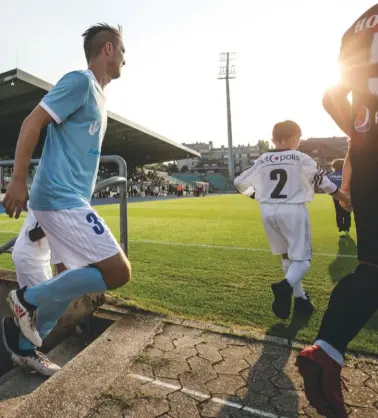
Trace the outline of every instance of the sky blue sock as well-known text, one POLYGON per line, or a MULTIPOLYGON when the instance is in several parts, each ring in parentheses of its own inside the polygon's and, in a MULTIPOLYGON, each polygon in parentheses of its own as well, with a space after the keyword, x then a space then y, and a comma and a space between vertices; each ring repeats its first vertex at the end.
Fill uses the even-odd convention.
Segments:
MULTIPOLYGON (((42 305, 38 310, 37 317, 37 328, 42 339, 43 340, 51 331, 55 326, 60 317, 61 317, 68 307, 72 301, 64 301, 62 302, 58 302, 47 304, 42 305)), ((19 342, 19 350, 35 350, 36 348, 32 343, 21 334, 19 342)))
POLYGON ((26 302, 37 307, 41 304, 68 301, 92 293, 101 293, 107 290, 107 287, 104 281, 100 270, 94 267, 86 267, 78 269, 67 270, 52 279, 33 287, 27 289, 24 294, 24 298, 26 302))

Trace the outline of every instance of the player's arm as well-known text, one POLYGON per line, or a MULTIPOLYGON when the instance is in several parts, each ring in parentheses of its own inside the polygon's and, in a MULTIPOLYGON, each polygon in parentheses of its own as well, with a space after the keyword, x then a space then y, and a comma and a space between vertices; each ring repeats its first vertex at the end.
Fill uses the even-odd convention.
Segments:
POLYGON ((350 185, 352 173, 351 162, 350 164, 349 148, 348 151, 345 157, 342 174, 342 182, 341 189, 344 193, 349 194, 350 194, 350 185))
POLYGON ((350 137, 352 133, 352 107, 348 99, 348 94, 350 93, 350 89, 344 85, 341 84, 337 86, 329 89, 325 93, 323 99, 323 105, 325 109, 334 121, 344 133, 350 137))
POLYGON ((351 137, 353 128, 352 115, 352 106, 348 99, 348 96, 352 89, 353 69, 350 64, 350 56, 348 60, 350 52, 350 47, 348 47, 348 38, 343 39, 338 61, 340 68, 340 79, 338 84, 334 87, 327 89, 323 97, 323 106, 327 112, 343 132, 349 137, 351 137))
POLYGON ((52 120, 51 116, 43 109, 38 105, 24 121, 21 128, 16 148, 14 169, 12 178, 3 201, 3 205, 7 214, 12 218, 15 211, 15 217, 18 219, 22 209, 27 210, 28 191, 27 186, 27 179, 30 162, 33 152, 38 142, 42 129, 49 124, 52 120))
POLYGON ((17 143, 13 176, 4 199, 3 204, 7 214, 12 218, 14 213, 16 218, 18 218, 22 210, 27 210, 28 191, 27 190, 27 179, 30 162, 33 152, 38 142, 42 129, 52 122, 61 123, 69 116, 79 109, 87 100, 89 88, 89 79, 82 73, 75 72, 70 73, 63 77, 51 91, 43 98, 41 102, 24 121, 22 125, 17 143))
POLYGON ((236 188, 239 192, 243 194, 254 198, 255 195, 254 180, 257 169, 258 164, 258 160, 257 160, 254 165, 249 167, 245 170, 234 180, 234 184, 236 188))
POLYGON ((301 159, 302 166, 307 178, 315 186, 313 187, 318 187, 328 194, 333 196, 335 199, 339 200, 349 207, 350 205, 350 199, 328 178, 327 174, 324 170, 320 169, 315 160, 314 160, 306 154, 302 154, 301 159))

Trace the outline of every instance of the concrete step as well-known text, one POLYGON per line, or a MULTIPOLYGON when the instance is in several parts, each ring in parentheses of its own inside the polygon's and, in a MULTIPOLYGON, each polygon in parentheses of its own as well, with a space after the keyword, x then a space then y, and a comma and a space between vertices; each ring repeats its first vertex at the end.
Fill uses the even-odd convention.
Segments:
POLYGON ((162 326, 162 319, 154 317, 139 315, 126 315, 116 320, 107 330, 85 349, 81 352, 58 373, 46 381, 9 411, 4 412, 1 405, 0 418, 82 418, 87 416, 97 399, 114 380, 126 374, 131 364, 150 342, 162 326))
MULTIPOLYGON (((9 372, 0 378, 0 418, 13 416, 14 410, 35 390, 44 383, 47 379, 41 375, 19 367, 15 367, 9 372)), ((64 366, 85 348, 86 344, 83 338, 70 337, 55 348, 49 352, 48 357, 57 364, 62 367, 64 366)))

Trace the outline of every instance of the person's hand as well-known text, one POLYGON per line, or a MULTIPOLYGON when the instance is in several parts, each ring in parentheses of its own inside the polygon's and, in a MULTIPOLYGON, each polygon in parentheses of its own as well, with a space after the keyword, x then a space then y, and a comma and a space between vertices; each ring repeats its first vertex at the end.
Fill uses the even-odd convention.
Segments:
POLYGON ((340 199, 340 204, 343 209, 350 212, 353 210, 351 202, 350 193, 349 191, 345 190, 340 190, 342 194, 345 197, 342 199, 340 199))
POLYGON ((27 212, 28 190, 26 180, 17 179, 13 177, 10 183, 9 183, 7 191, 2 203, 5 210, 8 215, 12 218, 15 212, 15 218, 18 219, 23 209, 27 212))

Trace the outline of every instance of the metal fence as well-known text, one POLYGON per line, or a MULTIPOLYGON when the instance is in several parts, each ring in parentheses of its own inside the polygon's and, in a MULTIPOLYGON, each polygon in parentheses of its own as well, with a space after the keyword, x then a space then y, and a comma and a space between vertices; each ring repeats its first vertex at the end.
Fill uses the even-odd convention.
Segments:
MULTIPOLYGON (((127 198, 127 165, 124 159, 119 156, 114 155, 110 156, 100 156, 100 163, 105 164, 114 163, 118 165, 118 170, 119 176, 115 176, 97 183, 94 192, 95 194, 108 187, 118 185, 120 192, 119 200, 120 208, 120 246, 128 256, 128 231, 127 198)), ((16 238, 13 239, 1 246, 0 247, 0 254, 6 252, 10 253, 15 242, 16 238)), ((14 160, 0 160, 0 167, 14 167, 14 160)), ((32 165, 38 165, 40 159, 34 159, 29 163, 32 165)))

